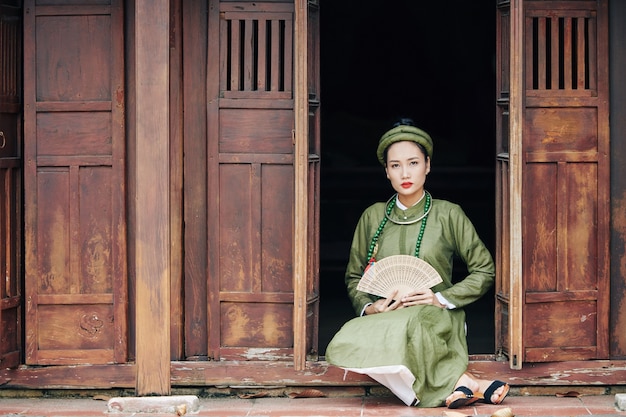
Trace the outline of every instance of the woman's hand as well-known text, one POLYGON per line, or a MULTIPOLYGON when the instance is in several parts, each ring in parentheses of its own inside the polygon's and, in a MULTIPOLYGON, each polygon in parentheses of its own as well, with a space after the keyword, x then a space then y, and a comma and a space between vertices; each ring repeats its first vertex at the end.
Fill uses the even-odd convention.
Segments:
POLYGON ((401 301, 394 299, 397 294, 396 290, 389 298, 383 299, 379 299, 365 309, 365 315, 375 314, 384 312, 391 311, 404 307, 401 301))
POLYGON ((413 292, 408 295, 404 297, 400 300, 403 306, 403 307, 407 307, 417 305, 433 305, 444 309, 444 305, 441 304, 431 289, 425 289, 427 290, 413 292))

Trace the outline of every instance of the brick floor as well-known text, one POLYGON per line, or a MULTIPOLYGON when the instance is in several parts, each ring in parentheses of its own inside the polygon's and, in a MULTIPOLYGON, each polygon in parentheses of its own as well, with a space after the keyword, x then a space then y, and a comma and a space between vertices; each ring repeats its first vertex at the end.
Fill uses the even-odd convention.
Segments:
MULTIPOLYGON (((475 404, 461 409, 407 407, 394 397, 357 396, 353 397, 296 398, 280 397, 245 399, 233 397, 225 398, 199 398, 199 411, 190 413, 186 415, 204 417, 286 417, 309 416, 344 417, 359 417, 392 416, 398 417, 421 416, 457 417, 468 416, 492 416, 494 412, 509 407, 515 416, 626 416, 626 411, 620 411, 615 407, 616 395, 586 395, 574 397, 510 395, 502 405, 475 404)), ((0 416, 21 417, 85 417, 161 416, 177 414, 129 413, 109 412, 107 399, 73 398, 0 398, 0 416)))

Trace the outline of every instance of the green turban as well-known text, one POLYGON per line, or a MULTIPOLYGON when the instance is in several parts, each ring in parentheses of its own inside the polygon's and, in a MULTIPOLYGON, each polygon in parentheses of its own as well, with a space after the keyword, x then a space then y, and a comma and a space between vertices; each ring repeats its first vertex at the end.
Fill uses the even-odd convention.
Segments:
POLYGON ((422 130, 413 126, 401 125, 388 130, 381 138, 377 150, 377 156, 380 163, 384 166, 385 164, 385 150, 394 143, 401 141, 411 141, 423 146, 429 158, 432 159, 433 147, 433 142, 430 136, 422 130))

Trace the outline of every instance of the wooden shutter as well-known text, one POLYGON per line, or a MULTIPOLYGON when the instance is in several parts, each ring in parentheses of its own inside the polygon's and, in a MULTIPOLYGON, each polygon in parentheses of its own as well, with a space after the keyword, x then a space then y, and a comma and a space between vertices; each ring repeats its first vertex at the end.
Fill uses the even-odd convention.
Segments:
POLYGON ((511 368, 520 369, 522 364, 522 299, 521 294, 522 290, 521 187, 521 143, 522 127, 521 123, 522 107, 522 66, 523 14, 523 0, 498 0, 497 5, 497 21, 496 76, 497 82, 496 155, 496 211, 497 233, 495 326, 496 334, 496 349, 498 354, 508 356, 511 368))
POLYGON ((101 2, 71 2, 50 0, 43 2, 27 0, 25 6, 25 87, 24 96, 25 162, 24 185, 25 190, 26 312, 26 363, 33 364, 113 363, 126 361, 126 328, 126 239, 124 167, 125 163, 123 57, 123 21, 121 1, 101 2))
POLYGON ((14 367, 20 364, 21 356, 21 328, 22 324, 21 311, 21 277, 22 273, 21 254, 21 163, 21 63, 22 33, 21 2, 17 1, 12 5, 0 4, 0 270, 2 274, 0 281, 0 367, 5 368, 14 367))
POLYGON ((320 79, 320 29, 319 0, 308 0, 307 31, 307 79, 308 123, 306 135, 308 147, 307 217, 308 235, 306 256, 307 260, 305 277, 307 290, 306 295, 307 314, 306 321, 306 352, 311 360, 318 360, 319 308, 320 303, 319 294, 319 247, 320 225, 320 164, 321 160, 320 79))
POLYGON ((608 358, 609 266, 609 191, 610 181, 608 116, 608 18, 606 1, 503 1, 499 1, 498 52, 498 255, 496 322, 498 350, 508 355, 512 368, 520 368, 523 362, 533 362, 597 359, 608 358))
POLYGON ((209 2, 208 74, 208 136, 207 140, 208 182, 207 188, 208 272, 208 336, 209 356, 218 359, 243 359, 278 360, 292 358, 294 341, 293 326, 294 287, 293 283, 294 189, 294 167, 293 28, 294 6, 292 2, 271 1, 261 2, 223 1, 213 0, 209 2))
POLYGON ((608 358, 609 266, 609 189, 610 183, 608 113, 608 25, 607 1, 525 1, 524 37, 524 91, 525 97, 523 123, 523 235, 524 325, 523 330, 524 360, 530 362, 595 359, 608 358))
POLYGON ((295 86, 295 153, 296 157, 295 170, 295 198, 294 273, 294 364, 296 370, 303 370, 307 359, 318 360, 319 312, 319 230, 320 138, 319 89, 320 85, 319 68, 319 5, 317 0, 297 0, 295 15, 295 86))

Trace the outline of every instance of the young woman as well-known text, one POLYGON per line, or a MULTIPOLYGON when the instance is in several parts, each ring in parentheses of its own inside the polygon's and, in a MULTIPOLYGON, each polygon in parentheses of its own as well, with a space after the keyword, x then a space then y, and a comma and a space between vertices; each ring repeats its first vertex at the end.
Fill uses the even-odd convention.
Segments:
POLYGON ((414 126, 410 119, 403 119, 381 137, 376 153, 396 194, 386 202, 375 203, 364 211, 356 227, 345 277, 348 294, 358 317, 347 322, 333 338, 326 350, 326 361, 350 371, 366 374, 386 386, 406 404, 427 407, 445 406, 456 408, 481 400, 493 404, 500 404, 509 392, 509 385, 499 381, 480 380, 467 373, 468 358, 463 307, 477 300, 489 290, 494 281, 494 264, 491 255, 477 234, 473 225, 458 205, 442 200, 433 199, 423 186, 432 164, 433 142, 428 134, 414 126), (430 289, 415 291, 399 300, 394 292, 389 298, 380 298, 356 289, 367 265, 390 255, 414 255, 433 265, 444 281, 430 289), (467 264, 468 274, 461 282, 452 283, 453 257, 456 253, 467 264))

